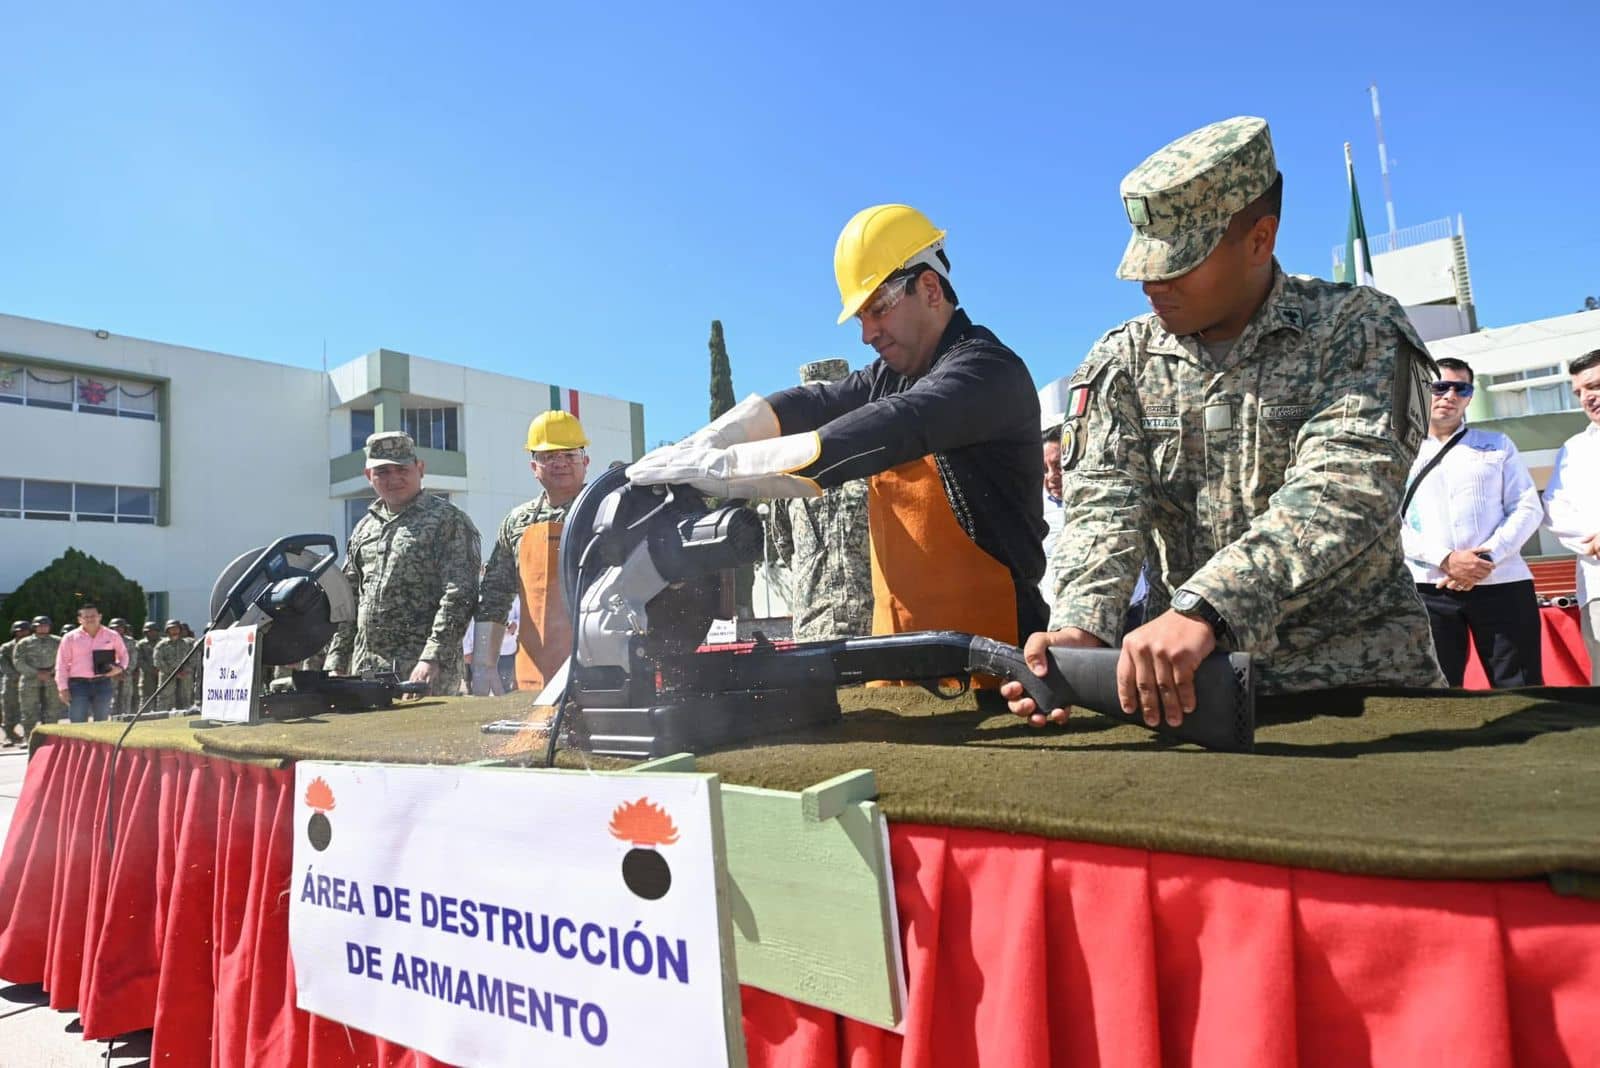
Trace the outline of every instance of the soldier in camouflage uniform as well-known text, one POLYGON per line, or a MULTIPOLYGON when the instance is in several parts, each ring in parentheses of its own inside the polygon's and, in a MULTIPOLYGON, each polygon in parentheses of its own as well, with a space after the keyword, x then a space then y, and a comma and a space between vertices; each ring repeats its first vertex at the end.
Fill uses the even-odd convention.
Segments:
MULTIPOLYGON (((826 490, 821 497, 773 501, 768 536, 772 558, 787 570, 787 601, 793 620, 793 638, 807 642, 871 634, 874 602, 871 577, 867 482, 857 479, 826 490)), ((847 360, 836 358, 811 362, 800 367, 801 384, 838 381, 850 374, 847 360)))
POLYGON ((154 647, 152 654, 153 665, 161 680, 169 680, 163 685, 153 709, 157 710, 188 709, 193 705, 195 694, 193 683, 198 665, 193 657, 184 663, 196 641, 184 636, 182 623, 178 620, 166 620, 165 635, 154 647))
POLYGON ((13 658, 13 653, 18 642, 30 632, 30 624, 25 620, 19 620, 12 623, 10 640, 0 645, 0 707, 3 711, 3 745, 9 746, 21 743, 24 739, 19 730, 20 716, 19 672, 13 658))
POLYGON ((143 628, 143 637, 135 643, 136 658, 132 662, 136 685, 134 700, 135 708, 141 707, 155 693, 158 679, 153 656, 154 650, 161 637, 161 627, 153 620, 147 620, 143 628))
POLYGON ((137 686, 135 672, 138 662, 138 649, 136 641, 131 637, 131 627, 126 619, 119 617, 111 619, 108 626, 121 636, 127 653, 129 669, 116 675, 113 708, 113 715, 125 715, 131 712, 137 686))
POLYGON ((52 621, 48 616, 40 615, 33 618, 33 633, 21 639, 13 649, 13 660, 19 672, 20 718, 25 739, 38 722, 55 723, 63 712, 54 675, 57 653, 61 639, 51 633, 52 621))
POLYGON ((327 670, 336 673, 390 668, 411 681, 430 683, 432 694, 455 695, 462 676, 461 641, 477 601, 480 548, 479 534, 469 517, 455 506, 422 490, 423 462, 417 458, 412 438, 401 432, 381 432, 368 437, 366 476, 379 496, 352 531, 343 568, 358 602, 357 620, 341 625, 328 651, 327 670))
MULTIPOLYGON (((586 434, 576 416, 554 409, 536 416, 530 423, 526 444, 532 472, 542 488, 538 497, 511 510, 502 521, 482 577, 476 618, 487 631, 476 636, 477 662, 485 669, 473 675, 475 693, 498 692, 496 657, 512 602, 520 596, 518 628, 519 653, 517 674, 521 684, 538 690, 558 662, 571 654, 571 631, 560 583, 550 584, 543 574, 522 574, 523 535, 530 529, 546 523, 551 537, 558 535, 569 508, 585 485, 589 461, 586 434)), ((540 553, 540 564, 547 567, 554 557, 540 553)))
MULTIPOLYGON (((1284 275, 1273 254, 1282 190, 1267 124, 1258 118, 1236 118, 1190 133, 1149 158, 1123 180, 1121 193, 1134 233, 1117 273, 1141 282, 1155 312, 1124 323, 1096 343, 1070 384, 1063 433, 1065 523, 1052 560, 1057 583, 1050 632, 1029 639, 1029 653, 1039 659, 1045 647, 1114 644, 1151 537, 1149 622, 1124 638, 1118 681, 1124 707, 1142 709, 1146 721, 1176 723, 1193 706, 1193 667, 1217 645, 1255 654, 1263 693, 1293 692, 1345 685, 1443 686, 1425 613, 1402 559, 1396 515, 1407 473, 1427 426, 1427 396, 1435 367, 1397 302, 1376 290, 1284 275)), ((1046 721, 1016 687, 1007 687, 1013 711, 1046 721)))

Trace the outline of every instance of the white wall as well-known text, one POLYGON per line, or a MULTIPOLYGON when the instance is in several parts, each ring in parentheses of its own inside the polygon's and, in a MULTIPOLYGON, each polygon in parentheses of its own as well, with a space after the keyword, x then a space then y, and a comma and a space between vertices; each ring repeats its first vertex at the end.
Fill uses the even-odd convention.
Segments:
POLYGON ((1453 238, 1445 238, 1372 256, 1373 275, 1375 287, 1394 297, 1403 305, 1424 305, 1456 298, 1454 247, 1453 238))
MULTIPOLYGON (((101 558, 152 592, 167 592, 170 611, 198 628, 205 622, 211 584, 235 556, 283 534, 323 530, 327 511, 326 390, 321 372, 125 337, 95 338, 92 331, 0 315, 0 351, 116 371, 131 371, 170 379, 170 526, 0 519, 0 590, 9 590, 71 546, 101 558)), ((159 425, 148 422, 70 412, 10 407, 0 417, 6 425, 38 431, 51 442, 55 455, 0 453, 0 474, 86 482, 122 481, 101 476, 101 472, 128 472, 125 484, 156 485, 159 472, 159 425)))

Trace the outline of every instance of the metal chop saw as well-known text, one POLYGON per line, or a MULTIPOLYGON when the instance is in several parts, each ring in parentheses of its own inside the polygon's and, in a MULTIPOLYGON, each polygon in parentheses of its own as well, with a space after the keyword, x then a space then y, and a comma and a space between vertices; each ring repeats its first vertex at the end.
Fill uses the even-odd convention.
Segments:
MULTIPOLYGON (((270 545, 241 554, 218 576, 210 597, 210 614, 214 628, 258 625, 260 665, 266 667, 295 664, 323 650, 340 623, 356 619, 356 601, 345 574, 336 566, 338 543, 331 534, 286 535, 270 545)), ((310 716, 331 711, 359 711, 389 707, 400 693, 426 693, 428 685, 403 682, 392 672, 368 672, 358 676, 336 676, 322 670, 294 670, 289 680, 274 680, 260 698, 261 716, 276 719, 310 716)))
MULTIPOLYGON (((756 642, 736 649, 699 649, 716 609, 719 571, 760 560, 764 534, 759 516, 738 500, 713 509, 691 486, 632 486, 620 465, 605 472, 582 491, 567 515, 560 546, 563 592, 574 619, 574 654, 537 700, 558 710, 554 728, 560 741, 597 753, 639 757, 709 749, 768 733, 830 723, 840 718, 835 687, 873 680, 916 680, 942 696, 958 696, 973 672, 1019 681, 1042 708, 1080 706, 1140 727, 1144 719, 1121 711, 1115 680, 1118 649, 1053 649, 1048 677, 1035 677, 1017 647, 959 631, 930 631, 805 643, 756 642), (954 693, 939 686, 958 679, 954 693)), ((1157 726, 1154 732, 1216 750, 1249 751, 1254 738, 1254 682, 1248 654, 1217 652, 1203 662, 1196 676, 1198 706, 1179 727, 1157 726)))

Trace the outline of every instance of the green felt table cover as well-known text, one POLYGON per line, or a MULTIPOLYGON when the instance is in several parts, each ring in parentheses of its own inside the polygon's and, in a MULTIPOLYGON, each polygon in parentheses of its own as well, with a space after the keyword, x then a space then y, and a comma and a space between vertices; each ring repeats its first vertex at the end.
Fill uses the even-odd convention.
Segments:
MULTIPOLYGON (((858 767, 876 771, 882 808, 891 820, 976 828, 1371 875, 1437 878, 1551 877, 1559 888, 1588 891, 1600 875, 1600 691, 1590 688, 1476 692, 1341 691, 1261 700, 1255 754, 1219 754, 1167 743, 1140 729, 1082 713, 1069 727, 1038 730, 970 695, 949 702, 909 686, 840 690, 845 715, 838 725, 769 738, 699 757, 698 769, 720 773, 725 782, 796 791, 858 767)), ((528 696, 406 702, 391 710, 290 722, 193 730, 186 719, 137 725, 127 744, 194 751, 235 760, 272 761, 307 759, 448 764, 531 759, 529 735, 518 752, 513 737, 480 732, 482 723, 527 714, 528 696)), ((54 736, 115 741, 122 724, 41 727, 36 743, 54 736)), ((559 765, 613 770, 627 763, 564 750, 559 765)))

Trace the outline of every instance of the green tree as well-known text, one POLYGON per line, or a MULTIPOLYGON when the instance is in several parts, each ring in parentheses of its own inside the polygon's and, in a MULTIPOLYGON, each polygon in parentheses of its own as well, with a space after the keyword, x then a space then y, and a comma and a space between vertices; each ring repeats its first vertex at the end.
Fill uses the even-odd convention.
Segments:
MULTIPOLYGON (((723 328, 720 320, 712 320, 709 340, 710 362, 710 419, 714 420, 735 406, 730 360, 727 353, 723 328)), ((724 580, 731 580, 734 590, 735 615, 750 616, 752 612, 754 572, 752 566, 747 565, 733 570, 724 580)))
POLYGON ((723 328, 720 320, 712 320, 709 340, 710 360, 710 419, 715 420, 735 405, 730 363, 726 348, 723 328))
POLYGON ((96 603, 106 621, 119 616, 128 620, 136 634, 140 631, 146 615, 145 593, 139 584, 125 577, 115 567, 70 546, 62 555, 26 579, 0 606, 0 617, 7 627, 14 620, 31 618, 41 614, 51 617, 58 633, 67 623, 76 621, 77 607, 84 603, 96 603))

